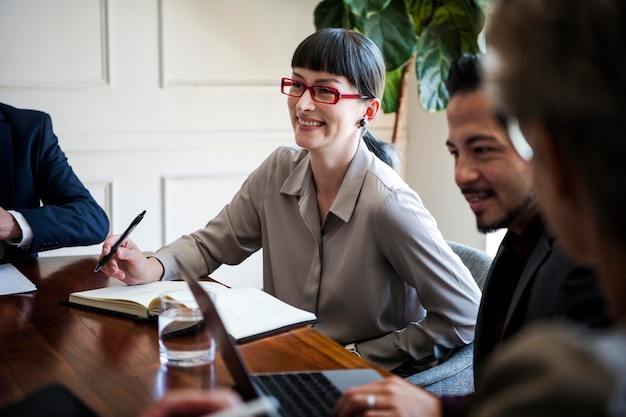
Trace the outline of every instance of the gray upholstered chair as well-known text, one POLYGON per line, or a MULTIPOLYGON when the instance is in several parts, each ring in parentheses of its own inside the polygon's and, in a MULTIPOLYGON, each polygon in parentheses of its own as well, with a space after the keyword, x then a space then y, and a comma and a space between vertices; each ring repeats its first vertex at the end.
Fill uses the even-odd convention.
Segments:
MULTIPOLYGON (((451 353, 447 360, 434 367, 408 377, 407 380, 419 386, 436 395, 464 395, 474 392, 473 367, 473 342, 451 353)), ((447 241, 449 245, 467 267, 482 291, 486 277, 493 259, 490 255, 478 249, 457 242, 447 241)))

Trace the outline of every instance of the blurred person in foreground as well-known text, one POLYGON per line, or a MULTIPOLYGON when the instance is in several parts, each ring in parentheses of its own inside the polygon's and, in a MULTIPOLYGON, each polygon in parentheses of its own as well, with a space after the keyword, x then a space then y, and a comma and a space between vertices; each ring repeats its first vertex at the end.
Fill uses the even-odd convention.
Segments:
POLYGON ((536 184, 550 226, 560 238, 565 250, 577 261, 595 267, 601 279, 614 325, 610 331, 589 331, 569 326, 548 325, 524 332, 507 346, 488 366, 478 387, 474 416, 543 416, 566 415, 595 416, 626 416, 626 196, 625 132, 626 108, 626 59, 621 51, 626 43, 626 2, 619 0, 597 0, 592 2, 576 0, 500 0, 495 2, 487 33, 488 51, 485 69, 488 88, 510 115, 509 121, 517 120, 523 135, 532 149, 531 163, 535 172, 536 184))

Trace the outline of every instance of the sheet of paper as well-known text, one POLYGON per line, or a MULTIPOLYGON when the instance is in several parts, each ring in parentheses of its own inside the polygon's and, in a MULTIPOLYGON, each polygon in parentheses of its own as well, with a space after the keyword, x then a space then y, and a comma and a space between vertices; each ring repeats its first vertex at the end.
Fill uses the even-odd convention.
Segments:
POLYGON ((11 264, 0 265, 0 295, 4 295, 28 292, 36 290, 36 286, 16 268, 11 264))

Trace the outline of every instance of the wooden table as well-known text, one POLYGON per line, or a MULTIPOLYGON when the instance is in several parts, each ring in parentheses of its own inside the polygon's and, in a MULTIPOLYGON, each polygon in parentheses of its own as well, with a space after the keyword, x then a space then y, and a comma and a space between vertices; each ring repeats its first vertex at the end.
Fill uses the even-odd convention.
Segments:
MULTIPOLYGON (((208 388, 233 384, 219 356, 213 364, 195 368, 168 368, 160 366, 156 324, 134 321, 128 318, 63 305, 71 292, 109 286, 109 279, 102 274, 92 272, 97 259, 90 256, 75 257, 51 257, 28 260, 14 265, 37 286, 37 291, 24 294, 0 296, 0 406, 19 400, 41 387, 54 382, 62 383, 102 416, 136 416, 169 389, 185 387, 208 388)), ((311 328, 306 327, 240 345, 242 356, 252 372, 356 368, 376 368, 382 375, 386 372, 348 352, 339 345, 311 328)))

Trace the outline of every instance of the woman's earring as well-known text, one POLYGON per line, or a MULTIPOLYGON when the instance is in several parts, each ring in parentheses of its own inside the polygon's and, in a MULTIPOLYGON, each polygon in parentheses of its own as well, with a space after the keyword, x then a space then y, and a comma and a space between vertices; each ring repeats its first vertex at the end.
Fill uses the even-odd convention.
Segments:
POLYGON ((358 123, 359 127, 363 128, 364 127, 366 126, 366 122, 365 119, 361 119, 358 123))

